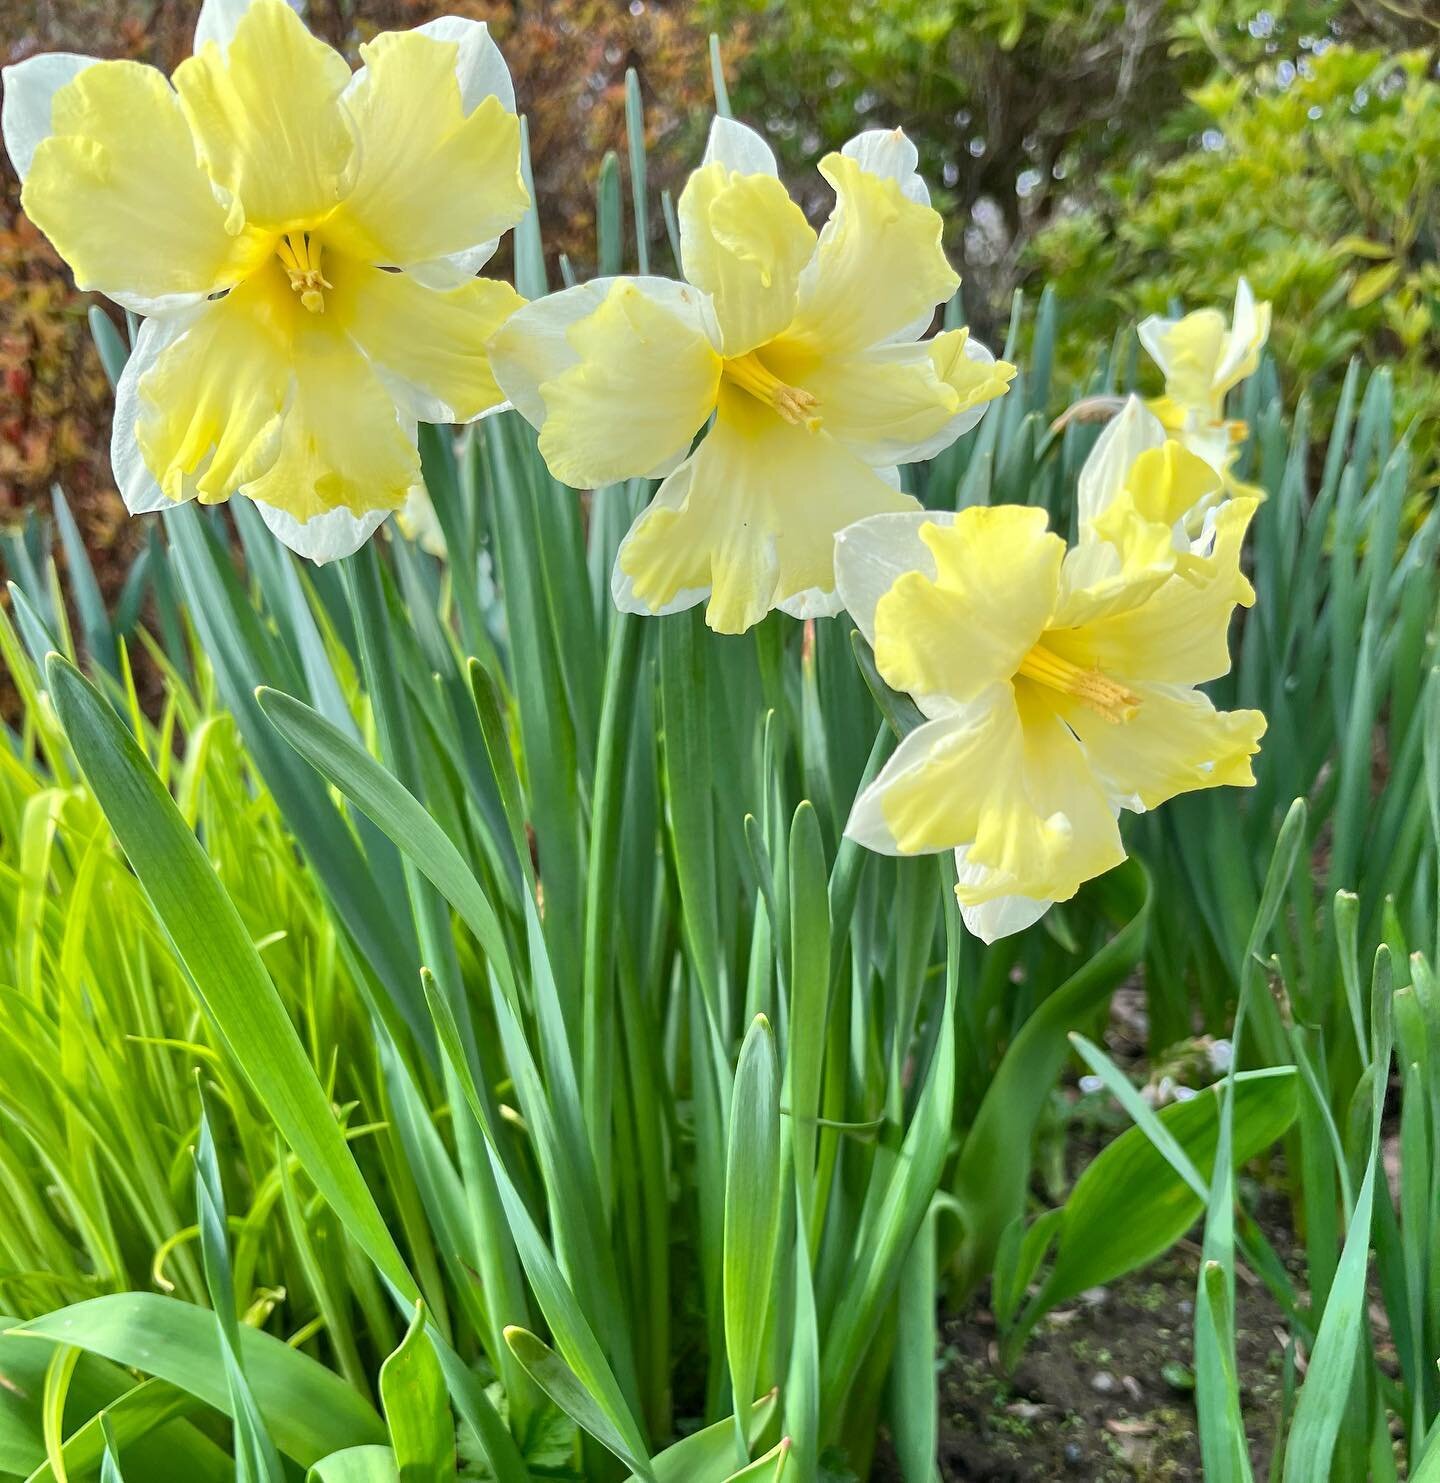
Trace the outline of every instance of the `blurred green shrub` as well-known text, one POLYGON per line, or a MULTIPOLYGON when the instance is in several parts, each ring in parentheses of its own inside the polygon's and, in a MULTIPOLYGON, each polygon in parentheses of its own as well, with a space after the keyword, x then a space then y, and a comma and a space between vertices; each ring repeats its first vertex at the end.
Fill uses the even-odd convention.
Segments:
POLYGON ((1058 217, 1033 243, 1028 260, 1039 274, 1053 280, 1066 305, 1067 352, 1074 367, 1093 357, 1095 340, 1125 317, 1163 311, 1177 300, 1189 306, 1224 301, 1243 270, 1259 297, 1273 301, 1275 353, 1293 392, 1309 390, 1324 421, 1334 407, 1347 359, 1358 354, 1372 365, 1393 364, 1400 426, 1414 423, 1418 470, 1433 485, 1440 443, 1434 418, 1440 384, 1434 337, 1440 314, 1440 266, 1436 263, 1440 146, 1440 89, 1430 52, 1389 53, 1340 46, 1319 50, 1304 61, 1210 84, 1191 94, 1208 122, 1196 147, 1157 169, 1144 157, 1108 174, 1095 204, 1058 217))

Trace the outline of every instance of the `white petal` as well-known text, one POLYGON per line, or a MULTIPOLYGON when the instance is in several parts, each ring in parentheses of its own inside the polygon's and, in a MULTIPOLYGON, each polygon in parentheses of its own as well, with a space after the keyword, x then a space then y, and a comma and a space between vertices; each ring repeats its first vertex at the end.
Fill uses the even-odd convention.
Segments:
MULTIPOLYGON (((111 445, 112 473, 128 511, 133 515, 173 508, 176 503, 164 494, 145 463, 140 450, 136 431, 140 410, 138 387, 140 379, 153 365, 163 351, 180 338, 196 316, 192 314, 162 319, 147 319, 142 322, 133 348, 117 381, 111 445)), ((193 498, 193 484, 188 498, 193 498)))
POLYGON ((844 610, 844 604, 837 589, 829 591, 815 586, 793 595, 777 604, 779 610, 794 618, 802 620, 835 616, 844 610))
POLYGON ((676 510, 683 505, 688 495, 693 463, 688 457, 660 486, 651 502, 640 514, 617 548, 611 583, 612 598, 618 611, 646 616, 666 616, 691 608, 708 599, 711 589, 707 586, 681 590, 666 604, 659 608, 653 608, 639 599, 634 592, 633 580, 622 568, 621 557, 636 528, 647 512, 657 506, 676 510))
MULTIPOLYGON (((962 920, 971 934, 988 943, 1024 930, 1039 920, 1054 902, 1049 900, 1013 895, 994 899, 977 905, 961 907, 962 920)), ((960 884, 977 884, 990 874, 985 868, 968 864, 966 858, 967 850, 962 846, 955 851, 955 864, 960 884)))
MULTIPOLYGON (((534 427, 542 426, 547 412, 538 388, 579 361, 567 338, 569 327, 598 310, 617 278, 598 278, 531 302, 516 312, 502 328, 502 340, 492 341, 491 358, 496 380, 512 404, 534 427)), ((706 297, 687 283, 656 277, 637 277, 626 280, 687 324, 704 330, 706 297)))
POLYGON ((1220 363, 1216 369, 1214 383, 1217 388, 1227 388, 1240 379, 1239 373, 1255 349, 1265 343, 1269 329, 1269 306, 1257 304, 1247 280, 1242 275, 1238 281, 1230 329, 1220 363))
POLYGON ((321 565, 352 554, 360 548, 392 512, 387 510, 370 511, 358 516, 347 508, 335 508, 302 523, 289 513, 259 501, 254 502, 266 525, 279 540, 297 554, 321 565))
POLYGON ((760 134, 748 126, 733 119, 716 116, 713 120, 702 165, 707 165, 718 160, 730 170, 749 175, 760 174, 778 176, 778 166, 773 152, 760 134))
POLYGON ((1167 381, 1171 378, 1171 367, 1165 346, 1167 338, 1180 321, 1152 314, 1137 326, 1137 335, 1143 347, 1157 366, 1167 381))
POLYGON ((509 112, 515 112, 515 96, 512 78, 502 54, 490 34, 487 23, 446 14, 415 28, 419 34, 458 44, 457 74, 460 84, 462 109, 467 117, 486 97, 496 96, 509 112))
MULTIPOLYGON (((203 0, 194 35, 193 51, 197 53, 210 41, 214 41, 223 52, 227 47, 241 19, 253 0, 203 0)), ((304 16, 304 0, 286 0, 298 14, 304 16)))
POLYGON ((920 204, 930 205, 930 196, 926 184, 917 172, 918 150, 901 128, 867 130, 848 141, 842 148, 842 154, 857 161, 868 173, 885 178, 895 178, 906 197, 920 204))
POLYGON ((6 152, 22 184, 28 174, 38 145, 52 133, 52 101, 55 93, 97 59, 63 51, 39 55, 0 70, 4 96, 0 122, 6 152))
POLYGON ((1131 395, 1121 410, 1104 428, 1081 469, 1078 480, 1078 518, 1081 531, 1099 517, 1123 489, 1130 470, 1141 453, 1162 446, 1167 439, 1163 426, 1138 397, 1131 395))
POLYGON ((934 556, 919 534, 925 524, 951 525, 955 519, 954 512, 921 510, 878 514, 846 527, 836 535, 835 565, 837 589, 844 606, 868 642, 874 644, 874 616, 877 603, 903 573, 918 570, 933 580, 937 575, 934 556))

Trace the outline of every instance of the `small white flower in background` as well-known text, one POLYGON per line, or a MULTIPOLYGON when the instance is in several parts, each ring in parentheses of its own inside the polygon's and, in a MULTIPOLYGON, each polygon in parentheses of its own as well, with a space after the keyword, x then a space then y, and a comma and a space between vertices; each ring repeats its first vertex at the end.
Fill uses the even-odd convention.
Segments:
POLYGON ((191 499, 219 502, 238 492, 253 499, 270 528, 297 552, 322 562, 352 552, 421 485, 415 422, 468 421, 503 404, 483 349, 488 336, 522 302, 510 286, 474 276, 527 206, 510 75, 484 24, 447 16, 407 33, 384 33, 360 49, 366 64, 356 73, 281 0, 205 0, 191 56, 168 81, 160 71, 131 62, 46 53, 4 70, 3 140, 23 184, 22 206, 74 271, 77 282, 146 317, 117 389, 111 464, 128 509, 139 514, 191 499))

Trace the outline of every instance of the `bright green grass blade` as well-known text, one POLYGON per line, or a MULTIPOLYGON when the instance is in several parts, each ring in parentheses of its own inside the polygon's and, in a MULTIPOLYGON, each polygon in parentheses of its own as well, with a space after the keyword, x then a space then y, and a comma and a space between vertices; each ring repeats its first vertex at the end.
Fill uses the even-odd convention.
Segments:
MULTIPOLYGON (((230 1414, 231 1398, 213 1313, 161 1295, 134 1292, 97 1297, 11 1329, 12 1334, 70 1344, 171 1383, 224 1414, 230 1414)), ((282 1452, 304 1466, 348 1445, 385 1442, 386 1434, 379 1417, 342 1379, 313 1359, 265 1332, 242 1326, 239 1340, 245 1369, 261 1413, 282 1452)))
POLYGON ((115 833, 232 1054, 307 1173, 384 1276, 408 1301, 418 1296, 413 1281, 333 1115, 332 1109, 249 935, 202 849, 136 744, 97 691, 69 663, 54 655, 46 668, 51 691, 75 753, 115 833))
MULTIPOLYGON (((232 1458, 183 1419, 199 1408, 197 1398, 163 1380, 148 1379, 107 1404, 104 1410, 73 1430, 66 1438, 61 1455, 69 1478, 83 1477, 99 1463, 108 1449, 115 1453, 123 1446, 138 1475, 162 1483, 228 1483, 235 1476, 232 1458)), ((25 1483, 55 1483, 55 1472, 46 1461, 29 1474, 25 1483)))

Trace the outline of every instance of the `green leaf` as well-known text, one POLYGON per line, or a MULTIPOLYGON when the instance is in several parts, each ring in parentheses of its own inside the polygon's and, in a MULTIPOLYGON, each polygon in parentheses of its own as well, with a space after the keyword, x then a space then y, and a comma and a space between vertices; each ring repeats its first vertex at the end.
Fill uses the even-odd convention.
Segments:
MULTIPOLYGON (((738 1403, 754 1397, 772 1297, 781 1218, 781 1141, 778 1070, 773 1034, 763 1014, 754 1019, 742 1045, 731 1104, 724 1215, 723 1280, 725 1336, 733 1393, 738 1403)), ((737 1419, 737 1437, 743 1452, 745 1445, 743 1430, 737 1419)))
MULTIPOLYGON (((32 1320, 10 1331, 14 1334, 71 1345, 168 1382, 229 1416, 231 1397, 214 1315, 205 1309, 155 1294, 135 1292, 98 1297, 32 1320)), ((321 1364, 269 1334, 242 1325, 239 1338, 244 1367, 261 1414, 281 1451, 306 1467, 331 1452, 360 1443, 383 1443, 387 1435, 379 1417, 343 1380, 321 1364)))
POLYGON ((504 1331, 507 1344, 530 1376, 573 1421, 618 1457, 647 1483, 653 1483, 654 1475, 643 1451, 637 1451, 633 1437, 627 1437, 610 1419, 607 1407, 592 1394, 565 1361, 533 1333, 512 1325, 504 1331))
POLYGON ((414 1283, 346 1142, 326 1096, 250 936, 202 848, 137 744, 96 690, 69 662, 53 654, 47 665, 48 681, 60 718, 87 779, 189 974, 201 1001, 254 1090, 316 1186, 385 1277, 408 1299, 419 1298, 414 1283))
POLYGON ((400 1346, 383 1363, 380 1375, 380 1392, 401 1483, 448 1483, 456 1477, 455 1431, 441 1366, 426 1330, 424 1303, 417 1304, 413 1320, 400 1346))
POLYGON ((401 1483, 401 1476, 394 1454, 388 1446, 362 1446, 337 1452, 315 1464, 307 1474, 307 1483, 401 1483))
MULTIPOLYGON (((736 1420, 729 1417, 683 1439, 655 1456, 651 1463, 655 1483, 722 1483, 734 1466, 736 1420)), ((771 1425, 778 1409, 778 1391, 773 1391, 755 1402, 750 1409, 745 1424, 747 1447, 755 1446, 771 1425)), ((626 1483, 641 1483, 641 1479, 632 1474, 626 1483)))

